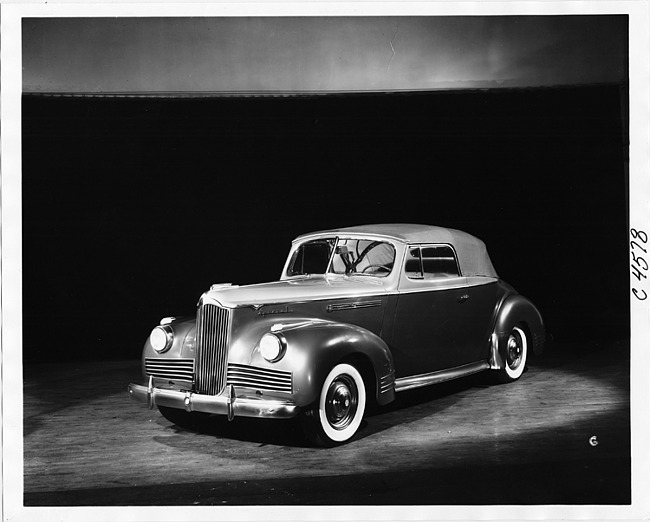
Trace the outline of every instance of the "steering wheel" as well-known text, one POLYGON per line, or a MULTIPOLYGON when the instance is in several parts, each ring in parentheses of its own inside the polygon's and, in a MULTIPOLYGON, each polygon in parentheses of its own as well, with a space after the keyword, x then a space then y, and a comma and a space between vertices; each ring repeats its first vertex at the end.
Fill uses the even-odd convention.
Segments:
POLYGON ((379 270, 383 270, 390 274, 391 270, 391 267, 387 265, 377 264, 370 264, 362 269, 361 273, 365 273, 368 269, 375 268, 379 270))

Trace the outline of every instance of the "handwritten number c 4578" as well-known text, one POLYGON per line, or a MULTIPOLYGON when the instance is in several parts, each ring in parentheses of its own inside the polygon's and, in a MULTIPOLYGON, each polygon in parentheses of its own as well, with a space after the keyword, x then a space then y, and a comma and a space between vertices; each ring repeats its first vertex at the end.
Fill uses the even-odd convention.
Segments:
MULTIPOLYGON (((630 241, 630 252, 632 261, 630 267, 632 273, 637 279, 639 283, 645 283, 644 280, 648 281, 646 272, 649 270, 649 265, 645 258, 640 255, 635 255, 635 249, 641 250, 644 254, 648 253, 646 248, 640 244, 648 244, 648 235, 645 231, 632 228, 630 231, 632 241, 630 241)), ((638 300, 643 301, 648 298, 648 294, 644 289, 632 288, 632 293, 638 300)))

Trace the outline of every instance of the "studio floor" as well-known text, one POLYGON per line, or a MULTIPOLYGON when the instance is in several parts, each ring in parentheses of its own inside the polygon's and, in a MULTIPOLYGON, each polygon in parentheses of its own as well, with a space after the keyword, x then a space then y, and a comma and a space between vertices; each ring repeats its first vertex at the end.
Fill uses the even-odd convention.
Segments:
POLYGON ((346 445, 330 449, 312 448, 305 442, 295 421, 236 419, 231 423, 216 419, 198 431, 179 428, 142 404, 131 400, 127 392, 128 382, 141 382, 139 361, 86 362, 71 364, 24 364, 24 506, 280 505, 445 505, 630 504, 631 498, 629 359, 628 341, 580 345, 554 344, 515 384, 491 385, 485 373, 428 388, 400 393, 395 403, 366 418, 357 437, 346 445))

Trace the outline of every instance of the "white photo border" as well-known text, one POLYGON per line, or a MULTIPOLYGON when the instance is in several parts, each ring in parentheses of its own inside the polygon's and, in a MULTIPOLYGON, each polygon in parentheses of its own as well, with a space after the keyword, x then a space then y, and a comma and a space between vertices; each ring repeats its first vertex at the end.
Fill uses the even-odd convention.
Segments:
POLYGON ((165 3, 155 2, 133 3, 3 3, 1 14, 1 82, 2 264, 2 370, 3 518, 12 521, 70 520, 123 521, 220 520, 342 520, 607 519, 646 519, 650 517, 650 452, 647 445, 650 440, 650 342, 650 299, 640 302, 631 291, 635 281, 630 273, 631 344, 632 506, 545 505, 541 506, 414 506, 410 507, 366 506, 361 508, 272 506, 254 507, 118 507, 23 508, 22 354, 21 149, 21 21, 27 17, 168 17, 189 16, 212 17, 235 16, 388 16, 603 14, 627 14, 629 18, 629 51, 630 152, 629 217, 630 229, 650 231, 650 175, 649 4, 645 1, 610 1, 434 2, 266 2, 165 3))

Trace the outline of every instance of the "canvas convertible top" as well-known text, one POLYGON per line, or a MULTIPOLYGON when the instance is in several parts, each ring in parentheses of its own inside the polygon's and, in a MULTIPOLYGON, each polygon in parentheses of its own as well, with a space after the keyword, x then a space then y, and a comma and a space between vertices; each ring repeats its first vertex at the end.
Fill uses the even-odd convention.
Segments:
POLYGON ((335 236, 350 234, 389 239, 408 244, 448 244, 453 246, 456 251, 463 276, 469 277, 473 276, 498 277, 483 241, 463 231, 430 225, 410 224, 372 224, 320 231, 299 236, 294 242, 301 241, 312 237, 335 236))

